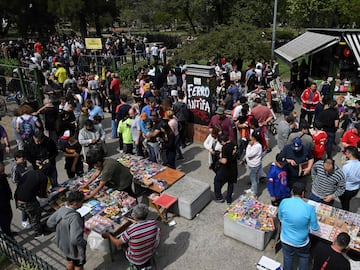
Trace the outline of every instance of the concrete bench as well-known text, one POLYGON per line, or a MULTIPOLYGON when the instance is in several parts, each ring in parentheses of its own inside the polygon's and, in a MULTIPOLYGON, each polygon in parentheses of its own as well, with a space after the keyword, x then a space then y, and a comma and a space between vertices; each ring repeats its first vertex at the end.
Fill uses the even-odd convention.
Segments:
POLYGON ((173 185, 166 190, 165 193, 174 196, 178 198, 178 201, 171 207, 172 211, 179 215, 188 219, 193 219, 211 200, 211 194, 210 185, 201 181, 185 175, 185 176, 173 185))

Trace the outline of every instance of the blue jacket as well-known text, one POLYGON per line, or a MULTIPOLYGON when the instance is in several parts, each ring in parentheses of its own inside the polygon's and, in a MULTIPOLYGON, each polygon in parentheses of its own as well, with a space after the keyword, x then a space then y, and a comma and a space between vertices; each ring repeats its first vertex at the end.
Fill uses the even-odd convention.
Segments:
POLYGON ((275 197, 276 199, 280 199, 288 197, 290 197, 290 189, 288 186, 288 178, 287 167, 280 168, 273 163, 270 168, 268 174, 268 178, 267 185, 268 191, 271 197, 275 197))
POLYGON ((283 114, 286 116, 290 114, 294 109, 294 103, 293 99, 287 96, 282 100, 283 112, 283 114))

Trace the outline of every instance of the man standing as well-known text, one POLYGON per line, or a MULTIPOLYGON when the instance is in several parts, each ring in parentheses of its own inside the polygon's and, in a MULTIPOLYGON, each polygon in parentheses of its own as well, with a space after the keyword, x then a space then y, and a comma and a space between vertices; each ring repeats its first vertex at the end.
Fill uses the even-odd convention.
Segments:
POLYGON ((49 162, 43 166, 41 170, 35 170, 29 171, 23 176, 16 189, 15 193, 16 205, 21 211, 25 211, 29 218, 31 225, 35 230, 35 239, 41 238, 43 235, 43 229, 42 225, 40 221, 41 217, 41 210, 40 205, 36 197, 45 198, 47 197, 47 191, 48 177, 51 171, 49 162))
POLYGON ((278 125, 277 130, 277 142, 279 150, 281 151, 287 143, 288 138, 292 128, 293 122, 294 124, 295 119, 293 116, 289 115, 285 117, 285 120, 281 120, 278 125))
POLYGON ((265 131, 265 141, 266 149, 270 153, 271 149, 269 145, 269 140, 270 140, 268 132, 267 125, 273 118, 274 117, 272 112, 271 111, 268 107, 261 104, 261 99, 256 97, 255 102, 255 107, 251 109, 251 114, 253 115, 256 120, 257 118, 260 127, 264 127, 265 131))
POLYGON ((313 165, 314 161, 311 151, 307 147, 302 144, 301 138, 298 137, 293 139, 292 143, 285 146, 281 152, 281 156, 285 158, 288 164, 288 171, 289 187, 291 188, 294 183, 300 182, 306 185, 308 181, 308 175, 310 174, 312 165, 313 165))
POLYGON ((279 205, 284 198, 290 198, 290 189, 288 185, 288 179, 286 159, 279 154, 277 154, 275 163, 272 164, 269 170, 267 178, 268 178, 267 184, 267 188, 270 195, 271 204, 275 206, 279 206, 279 205))
POLYGON ((336 110, 336 105, 337 105, 336 101, 333 100, 328 103, 330 104, 325 104, 325 109, 319 113, 318 118, 317 116, 316 120, 323 124, 323 129, 327 134, 326 153, 328 158, 332 158, 332 148, 334 144, 336 131, 338 129, 339 125, 339 114, 337 108, 336 110))
POLYGON ((0 164, 0 225, 1 231, 10 237, 13 237, 13 233, 11 231, 11 222, 13 215, 10 202, 12 198, 12 193, 7 179, 7 175, 5 173, 5 169, 4 165, 1 161, 0 164))
POLYGON ((231 141, 235 141, 235 135, 232 123, 231 122, 230 118, 226 117, 224 113, 225 111, 224 107, 221 106, 216 109, 214 117, 213 115, 208 126, 210 134, 213 127, 217 126, 221 127, 221 133, 228 137, 231 141))
POLYGON ((335 165, 335 161, 330 158, 326 158, 328 159, 318 161, 313 165, 311 174, 313 182, 311 192, 309 198, 311 200, 325 204, 332 205, 334 204, 334 199, 338 197, 344 193, 345 189, 345 176, 343 172, 339 167, 335 165))
POLYGON ((303 199, 305 194, 305 185, 301 183, 295 183, 292 188, 293 196, 294 197, 282 200, 279 207, 278 214, 280 220, 282 224, 280 237, 282 245, 284 266, 283 270, 292 270, 293 266, 294 256, 297 255, 299 263, 299 270, 307 270, 309 265, 309 257, 310 247, 309 230, 315 231, 319 229, 315 211, 312 205, 306 203, 303 199))
POLYGON ((111 234, 107 232, 102 234, 103 237, 110 239, 111 242, 117 246, 121 246, 125 244, 128 244, 125 255, 129 262, 135 265, 136 269, 148 269, 149 266, 151 266, 151 259, 160 241, 160 230, 155 220, 146 220, 149 211, 147 206, 144 204, 139 204, 135 206, 132 212, 132 217, 136 222, 129 226, 130 227, 117 238, 111 234))
POLYGON ((351 239, 349 235, 345 232, 340 232, 337 236, 331 246, 320 241, 316 244, 313 251, 314 253, 314 261, 313 270, 350 270, 351 268, 349 260, 341 253, 347 248, 349 244, 351 239))
POLYGON ((348 159, 342 168, 343 173, 344 171, 346 185, 345 192, 339 197, 343 210, 349 211, 350 207, 350 200, 357 195, 360 188, 360 162, 358 159, 358 152, 355 146, 350 146, 345 149, 345 154, 347 159, 348 159))
POLYGON ((53 140, 46 136, 45 136, 43 132, 39 130, 33 136, 33 140, 27 145, 25 145, 25 156, 28 161, 32 164, 34 170, 38 170, 47 163, 50 171, 51 183, 52 187, 56 187, 58 184, 57 175, 58 177, 56 166, 56 157, 58 154, 58 149, 56 144, 53 140))
POLYGON ((287 144, 291 144, 294 138, 299 137, 301 140, 303 145, 307 147, 310 151, 312 151, 314 147, 314 143, 311 135, 310 134, 310 130, 309 132, 310 127, 307 121, 305 120, 301 120, 299 124, 299 131, 297 132, 290 133, 289 138, 288 136, 287 144))
POLYGON ((301 96, 302 106, 301 105, 301 110, 300 119, 305 119, 306 115, 307 116, 309 125, 311 126, 315 112, 316 105, 320 102, 320 94, 317 90, 317 86, 316 83, 312 83, 311 86, 304 90, 301 96))
POLYGON ((87 99, 85 103, 86 108, 87 107, 89 115, 89 119, 92 120, 93 120, 96 115, 98 115, 102 117, 103 120, 104 118, 104 113, 101 107, 97 105, 94 105, 93 101, 89 99, 87 99))
POLYGON ((73 191, 67 195, 67 205, 63 206, 50 216, 47 222, 47 226, 50 228, 56 227, 56 243, 59 249, 63 252, 66 257, 67 262, 66 267, 67 270, 82 270, 86 260, 86 246, 87 242, 84 238, 84 221, 80 214, 76 210, 82 206, 84 198, 83 192, 73 191))

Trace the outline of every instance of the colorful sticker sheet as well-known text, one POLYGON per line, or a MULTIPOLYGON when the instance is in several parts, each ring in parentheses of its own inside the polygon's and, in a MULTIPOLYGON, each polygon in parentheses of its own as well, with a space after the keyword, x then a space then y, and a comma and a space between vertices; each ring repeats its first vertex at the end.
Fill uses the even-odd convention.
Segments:
POLYGON ((318 231, 313 231, 312 234, 324 239, 331 241, 333 241, 340 232, 347 232, 351 237, 351 241, 349 245, 351 248, 356 249, 360 251, 360 215, 356 213, 349 212, 344 210, 327 205, 319 203, 309 200, 308 203, 312 205, 315 209, 320 228, 318 231))
POLYGON ((257 200, 253 197, 249 197, 245 195, 242 195, 228 207, 224 215, 224 218, 228 218, 234 221, 248 226, 258 230, 267 231, 271 231, 275 230, 275 226, 273 220, 277 213, 277 207, 270 205, 265 204, 257 200))
MULTIPOLYGON (((88 229, 97 231, 98 233, 102 233, 106 231, 112 232, 118 228, 124 221, 124 215, 128 213, 131 208, 137 204, 136 198, 131 197, 126 192, 104 187, 103 189, 99 191, 97 195, 93 198, 85 202, 83 205, 89 207, 91 210, 89 214, 85 216, 86 221, 84 226, 88 229)), ((56 203, 60 206, 65 203, 65 196, 67 191, 77 189, 87 181, 90 179, 95 170, 92 170, 83 176, 68 180, 62 184, 57 190, 56 203)), ((98 183, 101 179, 101 174, 87 189, 83 190, 84 195, 89 194, 93 189, 97 187, 98 183)))
MULTIPOLYGON (((140 158, 135 156, 126 154, 121 156, 118 160, 120 163, 129 168, 134 177, 134 181, 140 181, 150 179, 157 174, 162 171, 166 169, 166 167, 160 164, 154 163, 147 159, 138 159, 140 158)), ((143 183, 146 185, 152 184, 150 183, 143 183)))

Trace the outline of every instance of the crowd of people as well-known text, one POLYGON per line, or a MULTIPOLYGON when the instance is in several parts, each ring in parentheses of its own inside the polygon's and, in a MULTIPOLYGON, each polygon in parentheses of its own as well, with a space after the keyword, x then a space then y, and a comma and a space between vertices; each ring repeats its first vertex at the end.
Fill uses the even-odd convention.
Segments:
MULTIPOLYGON (((146 64, 137 71, 136 78, 129 96, 123 91, 118 72, 108 69, 103 76, 90 69, 83 72, 79 67, 79 56, 85 51, 84 42, 79 38, 67 37, 63 43, 53 37, 45 47, 39 42, 3 44, 3 57, 17 58, 43 71, 45 85, 44 90, 44 105, 40 107, 31 95, 16 109, 12 123, 14 137, 17 143, 12 179, 17 185, 15 196, 17 206, 22 212, 22 226, 27 229, 32 225, 36 232, 35 237, 41 237, 47 229, 40 222, 41 210, 36 197, 45 197, 49 178, 52 188, 58 186, 57 171, 55 160, 61 149, 65 158, 65 168, 68 178, 82 175, 86 166, 97 170, 92 179, 81 188, 85 188, 101 173, 103 177, 98 187, 85 198, 76 193, 68 195, 68 206, 57 211, 48 221, 49 228, 56 226, 58 218, 76 219, 74 227, 75 233, 83 225, 73 209, 80 207, 83 200, 95 196, 105 185, 132 193, 131 187, 132 177, 129 170, 113 159, 105 157, 108 150, 106 142, 107 136, 102 123, 105 111, 111 113, 111 137, 119 140, 119 152, 147 157, 152 161, 175 168, 177 160, 184 159, 183 150, 189 141, 187 134, 189 114, 186 97, 186 71, 180 64, 172 68, 167 65, 160 48, 156 44, 146 45, 145 39, 135 39, 133 49, 124 38, 109 39, 105 43, 102 53, 109 57, 126 54, 128 48, 147 59, 146 64), (31 171, 26 165, 27 160, 33 166, 31 171)), ((301 111, 299 120, 295 112, 293 92, 281 89, 282 110, 284 117, 277 126, 277 144, 279 152, 268 172, 264 172, 262 159, 274 149, 270 142, 269 126, 275 118, 274 110, 276 105, 271 99, 272 81, 280 75, 277 61, 270 63, 260 60, 249 65, 243 77, 236 63, 220 59, 218 63, 213 63, 216 73, 217 84, 214 114, 208 126, 209 134, 203 145, 209 152, 209 168, 215 172, 214 183, 215 202, 232 204, 234 187, 238 178, 238 164, 245 164, 249 169, 249 183, 252 189, 245 191, 260 196, 259 185, 260 181, 266 180, 271 203, 279 207, 279 217, 283 224, 281 232, 285 269, 292 269, 293 254, 297 254, 303 259, 298 262, 304 266, 308 259, 309 227, 315 231, 318 227, 316 218, 310 208, 303 207, 304 213, 294 216, 294 207, 300 208, 304 205, 301 199, 305 196, 312 200, 330 205, 339 197, 343 210, 350 210, 350 201, 358 193, 360 186, 359 150, 360 146, 360 101, 345 109, 343 103, 327 93, 319 92, 317 84, 312 84, 301 94, 301 111), (342 132, 343 164, 336 164, 333 158, 336 132, 342 132), (220 189, 227 182, 227 193, 224 200, 220 189), (305 195, 305 189, 311 185, 311 192, 305 195), (260 94, 263 88, 266 92, 265 98, 260 94)), ((68 258, 69 269, 80 269, 85 264, 84 253, 84 241, 81 235, 73 235, 64 224, 57 226, 57 233, 78 239, 76 251, 65 252, 70 238, 59 240, 58 244, 68 258)), ((140 226, 127 230, 118 240, 107 234, 103 235, 119 246, 131 240, 131 234, 144 229, 140 226)), ((2 230, 11 237, 10 223, 12 214, 10 210, 1 221, 2 230)), ((152 236, 151 255, 155 246, 157 232, 154 223, 148 222, 148 229, 152 236)), ((126 257, 136 265, 148 263, 149 256, 137 262, 130 250, 126 257)), ((6 146, 1 152, 10 150, 6 131, 0 127, 0 135, 6 146)), ((134 216, 143 222, 146 217, 146 210, 142 209, 134 216)), ((11 195, 4 186, 2 199, 7 202, 11 195)), ((344 248, 347 241, 341 238, 333 243, 344 248)), ((0 180, 4 173, 0 165, 0 180)), ((11 93, 17 89, 7 86, 11 93)))
MULTIPOLYGON (((267 190, 270 196, 270 203, 279 207, 279 217, 282 223, 281 236, 284 258, 284 269, 292 269, 294 254, 299 255, 299 269, 308 269, 310 244, 309 235, 309 229, 317 231, 318 225, 314 210, 311 206, 303 202, 302 198, 307 198, 324 204, 333 205, 336 199, 340 201, 342 210, 350 211, 350 202, 358 193, 360 186, 360 135, 360 125, 359 121, 360 109, 360 101, 350 104, 344 100, 318 90, 318 86, 314 82, 300 95, 301 105, 301 111, 299 119, 294 109, 295 100, 291 91, 283 93, 282 97, 284 118, 279 121, 277 128, 277 147, 279 151, 276 156, 267 173, 263 172, 262 160, 272 149, 269 143, 269 131, 268 124, 275 116, 270 102, 262 104, 261 96, 255 96, 253 107, 249 109, 249 103, 245 95, 240 94, 230 107, 232 111, 231 116, 226 117, 224 113, 225 107, 219 107, 211 119, 209 126, 209 135, 203 145, 209 152, 209 168, 215 172, 214 184, 215 202, 224 202, 221 192, 221 187, 227 182, 227 187, 226 203, 231 204, 234 185, 237 181, 237 170, 233 170, 239 163, 246 164, 249 170, 249 183, 251 187, 248 191, 256 197, 260 195, 258 186, 261 179, 267 180, 267 190), (342 164, 337 164, 333 158, 339 150, 336 142, 336 134, 340 135, 341 146, 342 164), (300 209, 304 209, 304 213, 299 213, 300 209)), ((341 268, 335 262, 332 267, 322 268, 317 260, 317 269, 349 269, 348 263, 341 268)), ((342 248, 347 247, 348 241, 343 241, 342 248)))

